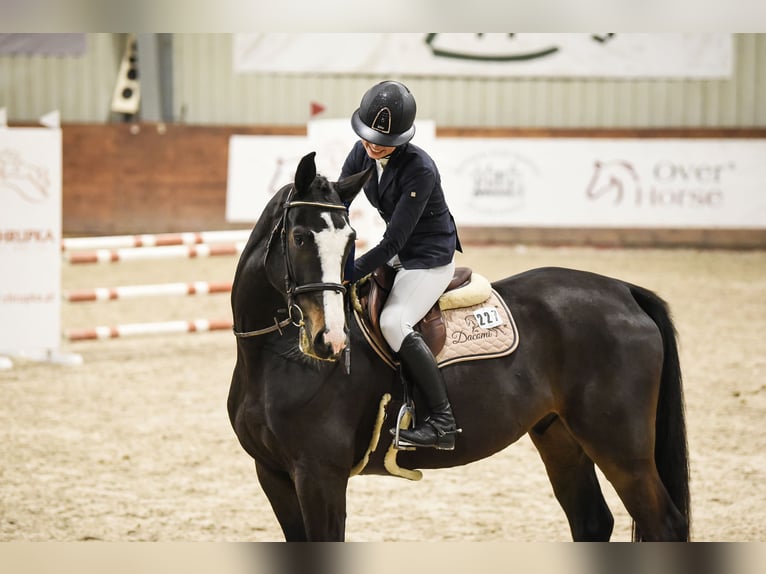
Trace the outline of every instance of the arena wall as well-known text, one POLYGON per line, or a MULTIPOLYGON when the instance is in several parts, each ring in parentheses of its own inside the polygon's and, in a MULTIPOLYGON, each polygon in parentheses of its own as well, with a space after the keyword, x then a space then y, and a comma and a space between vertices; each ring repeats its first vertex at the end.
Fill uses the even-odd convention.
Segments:
MULTIPOLYGON (((228 159, 228 140, 231 135, 305 135, 305 127, 197 126, 128 123, 124 124, 66 124, 63 128, 63 231, 68 236, 176 232, 242 228, 242 224, 229 224, 225 217, 228 159)), ((690 246, 740 248, 766 248, 766 230, 708 229, 648 229, 486 228, 461 227, 461 235, 465 243, 626 246, 690 246)), ((436 131, 440 137, 639 137, 715 137, 766 138, 766 130, 502 130, 442 128, 436 131)))

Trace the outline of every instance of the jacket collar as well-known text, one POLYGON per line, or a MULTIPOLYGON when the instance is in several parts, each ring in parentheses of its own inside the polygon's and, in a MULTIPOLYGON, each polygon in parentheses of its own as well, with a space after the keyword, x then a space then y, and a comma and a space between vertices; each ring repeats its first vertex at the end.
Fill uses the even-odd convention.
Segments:
POLYGON ((401 159, 408 144, 404 144, 397 147, 389 157, 388 163, 386 167, 383 171, 378 185, 379 191, 379 195, 382 195, 391 184, 393 180, 393 175, 397 166, 401 159))

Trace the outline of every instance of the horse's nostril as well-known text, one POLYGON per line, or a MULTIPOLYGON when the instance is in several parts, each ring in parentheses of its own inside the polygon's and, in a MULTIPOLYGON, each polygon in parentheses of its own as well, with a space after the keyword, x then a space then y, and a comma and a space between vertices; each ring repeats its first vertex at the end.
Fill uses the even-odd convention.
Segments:
POLYGON ((324 347, 335 356, 339 355, 340 353, 346 345, 347 339, 347 329, 344 328, 341 332, 342 334, 340 337, 338 331, 332 331, 326 328, 322 334, 322 339, 324 347))

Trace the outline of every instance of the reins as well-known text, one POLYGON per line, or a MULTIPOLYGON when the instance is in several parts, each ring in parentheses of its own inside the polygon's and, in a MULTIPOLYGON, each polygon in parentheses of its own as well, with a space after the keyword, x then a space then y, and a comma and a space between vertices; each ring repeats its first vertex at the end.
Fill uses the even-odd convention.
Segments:
POLYGON ((239 338, 246 338, 258 336, 270 333, 278 330, 282 335, 282 328, 285 327, 293 321, 289 317, 281 322, 278 322, 275 316, 274 320, 274 324, 268 327, 261 329, 251 331, 239 332, 234 329, 233 334, 239 338))
POLYGON ((321 202, 307 201, 290 201, 290 197, 295 189, 293 185, 287 200, 283 205, 281 217, 271 232, 264 257, 263 265, 265 270, 271 244, 276 233, 280 232, 286 271, 285 280, 285 294, 287 298, 288 311, 288 317, 280 322, 274 316, 274 324, 262 329, 242 332, 233 331, 234 335, 239 338, 253 337, 279 331, 282 335, 282 328, 291 323, 299 328, 304 326, 303 313, 299 306, 294 302, 294 298, 298 295, 310 292, 323 291, 334 291, 342 294, 346 294, 346 288, 342 283, 328 282, 315 282, 297 285, 291 259, 288 255, 287 243, 288 239, 287 226, 287 217, 289 210, 295 207, 318 207, 326 209, 347 210, 344 205, 321 202), (297 317, 293 317, 294 310, 297 310, 297 317))

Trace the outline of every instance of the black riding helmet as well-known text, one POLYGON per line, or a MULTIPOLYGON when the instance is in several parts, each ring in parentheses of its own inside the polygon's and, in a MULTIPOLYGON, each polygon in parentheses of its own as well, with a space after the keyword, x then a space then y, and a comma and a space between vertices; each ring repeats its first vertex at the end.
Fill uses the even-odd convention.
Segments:
POLYGON ((359 107, 353 114, 351 120, 352 127, 356 134, 363 139, 377 145, 391 147, 399 146, 411 140, 415 132, 414 120, 416 113, 416 103, 414 97, 407 87, 397 81, 384 81, 370 88, 363 96, 359 107))

